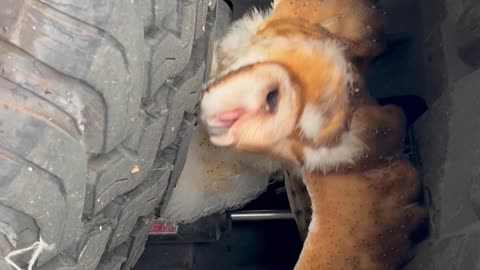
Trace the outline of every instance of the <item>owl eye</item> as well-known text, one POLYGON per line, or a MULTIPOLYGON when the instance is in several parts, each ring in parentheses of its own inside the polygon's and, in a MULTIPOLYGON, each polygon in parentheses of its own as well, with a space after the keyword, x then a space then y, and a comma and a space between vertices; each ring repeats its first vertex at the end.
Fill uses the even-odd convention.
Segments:
POLYGON ((267 111, 272 111, 276 108, 278 101, 278 89, 274 89, 270 91, 269 91, 266 97, 267 111))

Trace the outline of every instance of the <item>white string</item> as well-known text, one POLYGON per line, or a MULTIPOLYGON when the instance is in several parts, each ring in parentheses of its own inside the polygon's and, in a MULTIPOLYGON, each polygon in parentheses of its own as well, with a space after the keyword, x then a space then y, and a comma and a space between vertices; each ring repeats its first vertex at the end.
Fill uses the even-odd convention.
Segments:
POLYGON ((31 250, 34 250, 30 260, 29 259, 28 265, 28 269, 26 270, 33 270, 33 267, 40 254, 45 250, 50 250, 54 248, 54 245, 49 245, 45 242, 43 240, 40 235, 39 241, 35 242, 30 246, 25 248, 11 251, 8 255, 3 258, 6 262, 6 263, 13 267, 16 270, 23 270, 16 263, 12 261, 11 257, 12 257, 23 254, 24 253, 31 250))

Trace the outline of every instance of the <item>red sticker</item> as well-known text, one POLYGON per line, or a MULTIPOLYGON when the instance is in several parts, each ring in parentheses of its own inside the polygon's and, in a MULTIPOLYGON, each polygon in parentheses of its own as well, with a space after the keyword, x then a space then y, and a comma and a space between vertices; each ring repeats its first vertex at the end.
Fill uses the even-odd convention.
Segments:
POLYGON ((150 234, 159 235, 167 235, 176 234, 178 231, 178 225, 174 222, 162 219, 158 219, 153 222, 153 223, 151 227, 150 234))

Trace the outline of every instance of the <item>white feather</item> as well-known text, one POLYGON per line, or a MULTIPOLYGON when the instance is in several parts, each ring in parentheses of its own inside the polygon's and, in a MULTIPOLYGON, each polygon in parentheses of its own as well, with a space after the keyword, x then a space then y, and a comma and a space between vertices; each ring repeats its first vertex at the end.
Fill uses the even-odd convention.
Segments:
POLYGON ((307 105, 304 110, 300 119, 299 123, 299 127, 302 133, 302 135, 311 140, 315 140, 320 132, 323 125, 323 117, 321 113, 319 108, 317 108, 312 105, 307 105))
POLYGON ((318 148, 304 147, 304 160, 305 158, 304 171, 310 171, 319 170, 325 173, 335 170, 338 167, 342 165, 350 165, 355 163, 365 151, 367 147, 358 137, 359 129, 353 130, 353 129, 341 135, 340 142, 337 146, 329 147, 322 147, 318 148))
MULTIPOLYGON (((220 40, 216 41, 213 54, 213 65, 211 75, 212 79, 220 74, 218 73, 224 74, 229 71, 224 70, 237 60, 245 57, 245 54, 252 45, 251 40, 256 33, 259 27, 270 14, 273 8, 273 3, 270 8, 265 10, 260 10, 253 8, 240 19, 233 22, 225 36, 220 40)), ((231 67, 227 70, 233 70, 231 67)))
POLYGON ((236 152, 229 149, 216 147, 209 143, 207 134, 200 125, 194 132, 190 145, 185 167, 175 188, 171 199, 161 216, 173 221, 190 223, 202 217, 240 207, 257 197, 267 189, 270 175, 279 168, 279 164, 259 155, 236 152))

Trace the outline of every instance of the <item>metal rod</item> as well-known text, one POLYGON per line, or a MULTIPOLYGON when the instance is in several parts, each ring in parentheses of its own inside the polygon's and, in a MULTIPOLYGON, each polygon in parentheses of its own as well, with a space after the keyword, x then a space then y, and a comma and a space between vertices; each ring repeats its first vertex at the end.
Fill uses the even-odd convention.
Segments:
POLYGON ((254 221, 275 220, 285 220, 294 219, 293 215, 290 211, 282 210, 245 210, 241 211, 230 212, 231 220, 234 221, 254 221))

